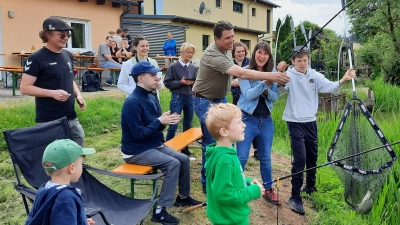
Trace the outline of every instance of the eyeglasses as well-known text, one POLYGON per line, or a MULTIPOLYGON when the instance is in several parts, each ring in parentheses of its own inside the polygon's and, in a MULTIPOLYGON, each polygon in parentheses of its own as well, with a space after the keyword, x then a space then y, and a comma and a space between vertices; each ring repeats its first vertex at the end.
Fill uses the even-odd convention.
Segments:
POLYGON ((71 33, 65 33, 67 34, 63 33, 60 33, 62 34, 57 34, 55 35, 59 35, 61 39, 64 39, 66 37, 70 38, 71 37, 71 33))

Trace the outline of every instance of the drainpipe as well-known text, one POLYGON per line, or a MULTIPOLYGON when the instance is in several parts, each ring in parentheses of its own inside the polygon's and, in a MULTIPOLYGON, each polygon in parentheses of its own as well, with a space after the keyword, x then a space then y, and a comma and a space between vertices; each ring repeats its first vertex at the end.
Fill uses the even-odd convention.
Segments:
POLYGON ((254 0, 254 1, 248 4, 248 11, 247 22, 247 26, 248 30, 250 27, 249 26, 250 12, 250 5, 254 4, 254 2, 255 4, 257 0, 254 0))
POLYGON ((123 12, 120 16, 120 28, 123 28, 123 17, 130 12, 131 4, 131 2, 129 2, 127 3, 127 7, 126 11, 123 12))

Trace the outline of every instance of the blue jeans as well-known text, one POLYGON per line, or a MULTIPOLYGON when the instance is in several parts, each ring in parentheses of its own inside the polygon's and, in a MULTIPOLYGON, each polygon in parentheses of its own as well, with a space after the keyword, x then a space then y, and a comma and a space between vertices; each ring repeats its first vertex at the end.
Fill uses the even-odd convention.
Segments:
MULTIPOLYGON (((184 114, 183 123, 183 131, 185 131, 191 128, 191 124, 193 119, 194 112, 193 103, 193 98, 191 94, 190 95, 186 95, 182 94, 172 93, 172 97, 170 103, 170 112, 172 113, 176 113, 180 115, 181 115, 182 109, 184 114)), ((176 125, 169 125, 168 131, 166 137, 166 141, 172 139, 175 135, 178 125, 179 124, 174 124, 176 125)))
POLYGON ((206 150, 206 146, 216 141, 214 139, 208 131, 206 126, 205 119, 205 115, 209 108, 211 104, 223 103, 227 103, 227 98, 225 97, 221 99, 210 100, 205 98, 199 97, 194 97, 194 109, 196 114, 200 121, 201 128, 203 136, 202 139, 202 161, 201 180, 204 186, 206 182, 206 175, 205 177, 206 172, 204 166, 206 160, 205 155, 206 150))
POLYGON ((240 162, 244 171, 249 155, 250 147, 252 143, 253 139, 257 138, 258 144, 258 154, 260 162, 260 170, 263 183, 265 189, 271 188, 272 184, 272 171, 271 150, 273 141, 274 131, 274 125, 271 116, 265 118, 253 116, 247 113, 243 112, 242 121, 246 124, 245 133, 245 140, 236 143, 238 156, 240 162))
MULTIPOLYGON (((110 61, 106 62, 105 64, 101 65, 101 68, 105 69, 110 68, 121 68, 121 64, 112 62, 110 61)), ((111 84, 113 84, 114 82, 114 78, 113 73, 117 74, 116 75, 115 82, 115 85, 118 81, 119 76, 119 72, 114 71, 110 71, 110 76, 107 80, 106 83, 111 84)))

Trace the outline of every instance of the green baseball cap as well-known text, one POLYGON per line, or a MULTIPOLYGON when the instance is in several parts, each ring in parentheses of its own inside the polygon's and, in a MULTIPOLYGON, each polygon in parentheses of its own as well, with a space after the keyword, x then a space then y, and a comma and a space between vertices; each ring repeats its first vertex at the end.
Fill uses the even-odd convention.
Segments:
POLYGON ((69 139, 60 139, 62 140, 57 140, 49 144, 46 148, 43 155, 42 162, 42 166, 44 162, 49 162, 54 164, 54 166, 50 167, 43 166, 46 171, 54 171, 65 167, 70 164, 74 162, 82 155, 88 155, 93 154, 97 151, 92 148, 83 148, 73 141, 69 139))

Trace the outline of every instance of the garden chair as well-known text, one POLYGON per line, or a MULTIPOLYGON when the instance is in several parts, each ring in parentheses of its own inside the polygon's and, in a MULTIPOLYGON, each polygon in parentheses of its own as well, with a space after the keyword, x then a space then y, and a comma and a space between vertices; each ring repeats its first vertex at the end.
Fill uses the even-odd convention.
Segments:
MULTIPOLYGON (((14 184, 15 189, 21 194, 27 215, 29 213, 28 200, 32 203, 35 199, 37 190, 41 184, 47 182, 50 178, 45 172, 42 166, 42 155, 47 145, 57 139, 63 139, 70 138, 70 132, 67 118, 64 118, 30 127, 20 129, 3 131, 4 135, 12 161, 17 180, 14 184), (23 184, 21 174, 26 181, 31 187, 23 184)), ((155 180, 157 184, 159 178, 165 174, 161 173, 148 175, 121 175, 84 165, 82 175, 78 182, 70 184, 80 189, 82 198, 86 211, 87 217, 93 218, 96 222, 96 225, 107 224, 130 225, 142 222, 158 199, 155 198, 157 185, 155 185, 154 191, 150 199, 135 199, 124 196, 107 187, 88 172, 88 170, 111 176, 134 179, 144 179, 155 180)))

